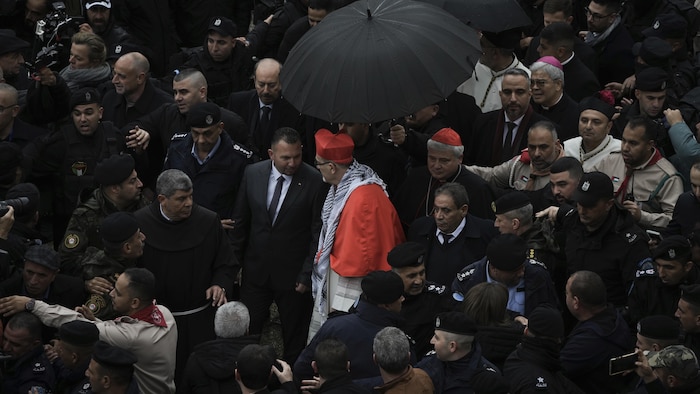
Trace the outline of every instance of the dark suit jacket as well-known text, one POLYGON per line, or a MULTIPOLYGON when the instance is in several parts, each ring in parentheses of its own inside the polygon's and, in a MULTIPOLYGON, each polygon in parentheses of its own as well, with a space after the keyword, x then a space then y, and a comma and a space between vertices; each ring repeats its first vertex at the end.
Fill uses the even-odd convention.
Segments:
POLYGON ((304 162, 294 176, 274 224, 270 220, 267 207, 268 180, 270 176, 272 161, 266 160, 248 166, 245 171, 233 216, 235 221, 234 236, 234 252, 237 258, 243 262, 243 279, 262 285, 267 283, 275 289, 280 290, 294 289, 296 281, 310 286, 313 258, 316 252, 321 225, 321 208, 328 189, 319 172, 304 162))
POLYGON ((594 72, 588 68, 576 54, 573 59, 563 66, 565 79, 564 90, 572 99, 578 102, 584 98, 592 95, 601 89, 600 84, 594 72))
POLYGON ((597 73, 598 81, 603 85, 612 82, 622 82, 628 77, 634 74, 634 57, 632 51, 632 47, 634 42, 631 36, 622 23, 620 23, 605 40, 592 47, 598 56, 598 68, 597 73))
MULTIPOLYGON (((474 128, 475 132, 472 137, 471 143, 464 146, 469 149, 465 155, 465 162, 468 164, 473 164, 481 166, 495 166, 502 163, 501 157, 503 148, 504 110, 501 109, 488 112, 479 116, 476 120, 474 128)), ((531 126, 539 121, 548 120, 547 118, 534 112, 531 105, 530 105, 521 122, 514 139, 509 157, 513 157, 520 154, 521 151, 527 147, 527 133, 531 126)))
MULTIPOLYGON (((579 39, 575 39, 574 44, 574 52, 584 64, 588 68, 592 71, 597 70, 597 62, 596 55, 592 48, 579 39)), ((537 49, 540 43, 540 36, 533 37, 533 38, 529 46, 523 63, 529 67, 533 63, 541 57, 538 52, 537 49)))
POLYGON ((303 117, 293 106, 282 97, 272 104, 272 109, 270 113, 270 128, 267 136, 259 135, 256 131, 260 117, 260 112, 259 99, 256 90, 251 90, 232 93, 229 97, 228 109, 240 115, 247 124, 249 133, 247 140, 248 145, 260 159, 267 158, 267 150, 270 146, 270 139, 274 131, 281 127, 291 127, 298 131, 302 137, 302 141, 306 141, 303 128, 303 117))
POLYGON ((578 128, 578 120, 580 112, 578 107, 578 103, 572 99, 565 91, 559 102, 547 109, 536 103, 531 103, 535 112, 547 118, 558 126, 556 131, 561 142, 579 135, 578 128))

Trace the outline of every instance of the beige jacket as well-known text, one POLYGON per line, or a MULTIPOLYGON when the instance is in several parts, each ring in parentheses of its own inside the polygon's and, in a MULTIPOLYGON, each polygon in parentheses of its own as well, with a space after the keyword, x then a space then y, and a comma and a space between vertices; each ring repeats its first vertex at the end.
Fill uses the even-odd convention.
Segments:
MULTIPOLYGON (((493 167, 465 166, 466 169, 476 174, 492 185, 501 188, 509 188, 517 190, 525 190, 529 179, 531 171, 530 164, 520 160, 520 156, 515 156, 514 158, 497 166, 493 167)), ((538 190, 550 184, 549 174, 535 178, 532 190, 538 190)))

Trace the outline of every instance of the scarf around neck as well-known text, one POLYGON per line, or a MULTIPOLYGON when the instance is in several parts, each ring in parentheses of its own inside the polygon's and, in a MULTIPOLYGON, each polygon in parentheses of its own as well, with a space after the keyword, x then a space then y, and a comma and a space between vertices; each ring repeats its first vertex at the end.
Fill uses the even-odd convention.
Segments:
POLYGON ((60 71, 59 76, 64 79, 69 89, 72 91, 79 89, 89 82, 97 82, 108 79, 111 75, 111 69, 108 63, 106 62, 96 68, 78 69, 71 69, 69 66, 60 71))

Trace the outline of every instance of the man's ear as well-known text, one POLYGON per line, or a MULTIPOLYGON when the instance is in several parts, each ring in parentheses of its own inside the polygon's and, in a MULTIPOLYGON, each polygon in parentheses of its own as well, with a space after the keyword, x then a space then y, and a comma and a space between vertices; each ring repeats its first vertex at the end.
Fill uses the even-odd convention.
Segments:
POLYGON ((317 365, 315 360, 311 362, 312 370, 313 368, 314 373, 318 373, 318 370, 317 365))

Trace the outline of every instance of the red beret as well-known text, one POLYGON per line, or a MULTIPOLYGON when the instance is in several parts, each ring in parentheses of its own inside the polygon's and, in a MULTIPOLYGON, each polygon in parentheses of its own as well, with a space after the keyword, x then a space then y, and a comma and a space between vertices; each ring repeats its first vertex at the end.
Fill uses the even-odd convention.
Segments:
POLYGON ((463 146, 460 136, 457 132, 450 128, 442 128, 436 133, 431 137, 432 140, 438 142, 448 145, 453 146, 463 146))
POLYGON ((320 129, 315 133, 316 151, 317 156, 341 164, 348 164, 352 163, 353 159, 354 142, 348 134, 344 133, 333 134, 332 132, 326 129, 320 129))

